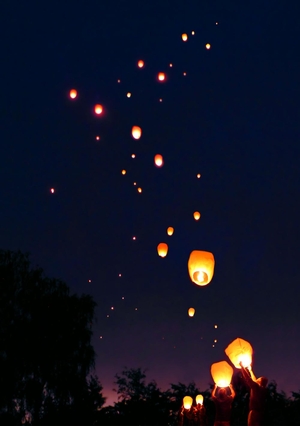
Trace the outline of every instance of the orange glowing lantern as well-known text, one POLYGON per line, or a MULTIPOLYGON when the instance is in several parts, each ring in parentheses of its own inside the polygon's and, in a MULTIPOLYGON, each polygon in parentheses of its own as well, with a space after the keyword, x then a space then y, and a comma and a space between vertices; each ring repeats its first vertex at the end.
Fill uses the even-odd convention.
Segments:
POLYGON ((174 228, 172 227, 168 227, 167 230, 167 234, 170 236, 172 236, 174 232, 174 228))
POLYGON ((157 248, 158 254, 161 257, 166 257, 166 256, 168 252, 168 245, 165 243, 162 243, 158 244, 157 248))
POLYGON ((188 39, 188 37, 186 33, 182 34, 182 39, 183 41, 187 41, 188 39))
POLYGON ((77 96, 77 90, 73 89, 71 90, 70 91, 69 95, 71 99, 75 99, 77 96))
POLYGON ((188 315, 191 317, 193 317, 195 313, 195 309, 193 308, 189 308, 188 311, 188 315))
POLYGON ((142 192, 142 188, 139 187, 137 190, 140 194, 142 192))
POLYGON ((96 104, 94 108, 95 113, 98 115, 102 114, 103 110, 103 109, 102 105, 98 104, 96 104))
POLYGON ((157 78, 159 79, 157 80, 161 82, 165 81, 166 77, 165 73, 161 72, 159 72, 157 78))
POLYGON ((226 355, 228 356, 230 360, 236 368, 241 368, 239 364, 241 361, 244 367, 248 367, 250 366, 252 362, 252 358, 253 350, 251 344, 247 341, 243 339, 239 338, 238 338, 229 344, 225 350, 226 355))
POLYGON ((188 262, 188 270, 190 278, 194 283, 200 286, 204 286, 210 283, 213 277, 214 272, 214 268, 215 262, 213 254, 211 252, 195 250, 191 252, 188 262))
POLYGON ((185 409, 189 410, 191 408, 193 401, 192 397, 189 396, 185 396, 183 399, 183 405, 185 409))
POLYGON ((142 133, 142 129, 138 126, 133 126, 132 129, 132 137, 135 139, 140 139, 142 133))
POLYGON ((197 176, 198 180, 201 176, 201 174, 198 173, 197 176))
POLYGON ((122 171, 123 176, 124 175, 126 174, 126 170, 124 168, 122 171))
POLYGON ((195 220, 199 220, 201 216, 200 212, 196 211, 195 211, 193 215, 195 220))
POLYGON ((163 156, 159 154, 156 154, 154 158, 155 165, 158 167, 161 167, 163 164, 163 156))
POLYGON ((131 97, 131 93, 129 91, 126 96, 129 98, 131 97))
POLYGON ((139 68, 143 68, 144 66, 144 61, 143 60, 139 60, 137 64, 139 68))
POLYGON ((196 397, 196 403, 197 405, 200 404, 202 405, 203 403, 203 399, 204 399, 202 394, 198 394, 196 397))
POLYGON ((211 374, 213 379, 215 383, 218 387, 227 387, 230 385, 232 378, 233 372, 233 368, 226 362, 228 361, 219 361, 221 362, 213 363, 211 366, 211 374))
POLYGON ((206 46, 205 46, 208 51, 211 47, 212 46, 208 43, 207 42, 206 46))

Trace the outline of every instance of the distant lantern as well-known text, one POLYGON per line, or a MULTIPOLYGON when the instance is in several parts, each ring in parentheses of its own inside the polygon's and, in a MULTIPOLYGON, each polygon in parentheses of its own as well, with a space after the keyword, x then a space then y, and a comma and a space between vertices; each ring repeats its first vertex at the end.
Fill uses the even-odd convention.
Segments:
POLYGON ((159 72, 157 77, 160 82, 161 82, 165 81, 166 77, 165 73, 161 72, 159 72))
POLYGON ((186 33, 185 33, 183 34, 182 35, 182 39, 184 42, 188 40, 188 37, 186 33))
POLYGON ((72 91, 71 89, 69 95, 71 99, 75 99, 77 96, 77 91, 76 89, 72 89, 72 91))
POLYGON ((124 175, 126 174, 126 170, 124 168, 122 171, 123 176, 124 175))
POLYGON ((56 191, 55 190, 54 188, 51 188, 50 191, 52 194, 56 191))
POLYGON ((200 212, 196 211, 195 211, 193 215, 195 220, 199 220, 201 216, 200 212))
POLYGON ((98 104, 96 104, 94 108, 95 113, 98 115, 102 114, 103 110, 103 109, 102 105, 98 104))
POLYGON ((202 394, 198 394, 196 397, 196 403, 197 405, 200 404, 202 405, 203 403, 203 399, 204 399, 202 394))
POLYGON ((96 136, 96 139, 97 141, 100 140, 100 136, 96 136))
POLYGON ((195 31, 192 31, 191 34, 194 35, 195 35, 195 31))
POLYGON ((183 403, 184 409, 190 410, 189 409, 191 408, 193 401, 192 397, 188 396, 185 396, 183 399, 183 403))
POLYGON ((144 61, 143 60, 139 60, 137 64, 139 68, 143 68, 144 66, 144 61))
POLYGON ((233 368, 226 362, 228 361, 219 361, 221 362, 213 363, 211 366, 211 374, 215 384, 219 387, 227 387, 230 385, 232 378, 233 372, 233 368))
POLYGON ((166 257, 166 256, 168 252, 168 245, 165 243, 160 243, 159 245, 158 243, 157 249, 158 255, 161 257, 166 257))
POLYGON ((126 96, 129 98, 131 97, 131 93, 129 91, 126 96))
POLYGON ((171 63, 168 65, 171 67, 173 67, 173 64, 171 63))
POLYGON ((244 367, 248 367, 250 366, 252 362, 252 358, 253 350, 251 344, 247 341, 243 339, 239 338, 238 338, 229 344, 225 350, 226 355, 228 356, 230 360, 236 368, 241 368, 239 363, 242 362, 242 363, 244 367))
POLYGON ((172 227, 168 227, 167 230, 167 234, 170 236, 172 236, 174 232, 174 228, 172 227))
POLYGON ((131 158, 135 158, 136 156, 137 155, 133 154, 132 153, 131 158))
POLYGON ((191 307, 191 308, 188 309, 188 315, 191 317, 193 317, 195 313, 195 309, 191 307))
POLYGON ((210 283, 213 277, 214 272, 214 268, 215 262, 213 254, 211 252, 195 250, 190 253, 188 264, 188 270, 190 278, 194 283, 200 286, 204 286, 210 283))
POLYGON ((163 156, 159 154, 156 154, 154 158, 155 165, 158 167, 161 167, 163 164, 163 156))
POLYGON ((142 188, 138 187, 140 188, 137 189, 140 194, 142 192, 142 188))
POLYGON ((201 176, 201 174, 199 172, 197 175, 198 180, 201 176))
POLYGON ((207 42, 206 46, 205 46, 208 51, 211 47, 212 46, 208 43, 207 42))
POLYGON ((140 139, 142 133, 142 129, 138 126, 133 126, 132 129, 132 137, 135 139, 140 139))

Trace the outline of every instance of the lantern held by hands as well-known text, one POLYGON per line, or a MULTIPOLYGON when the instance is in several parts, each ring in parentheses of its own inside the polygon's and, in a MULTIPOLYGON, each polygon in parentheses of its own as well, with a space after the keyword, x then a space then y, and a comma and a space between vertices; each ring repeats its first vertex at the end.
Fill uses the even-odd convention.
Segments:
POLYGON ((192 397, 189 396, 185 396, 183 399, 183 405, 185 409, 189 410, 191 408, 193 401, 192 397))
POLYGON ((198 394, 196 397, 196 404, 201 404, 202 406, 203 402, 203 398, 204 399, 202 394, 198 394))
POLYGON ((251 344, 245 340, 241 339, 242 338, 237 338, 229 344, 225 350, 226 355, 228 356, 230 360, 236 368, 241 368, 240 365, 240 361, 244 367, 248 367, 250 366, 252 362, 252 358, 253 350, 251 344))
POLYGON ((227 387, 230 385, 232 378, 233 372, 233 368, 226 362, 228 361, 219 361, 221 362, 213 363, 211 366, 211 374, 213 379, 215 383, 218 387, 227 387))
POLYGON ((205 251, 195 250, 191 252, 188 262, 188 269, 191 280, 196 284, 200 286, 204 286, 210 283, 213 277, 215 261, 212 253, 205 251))

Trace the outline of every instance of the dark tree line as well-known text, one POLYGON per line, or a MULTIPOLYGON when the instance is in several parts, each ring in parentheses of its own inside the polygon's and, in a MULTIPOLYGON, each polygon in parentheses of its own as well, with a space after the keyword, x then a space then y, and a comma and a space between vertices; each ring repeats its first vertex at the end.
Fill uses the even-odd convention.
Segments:
MULTIPOLYGON (((195 398, 200 392, 204 397, 208 425, 213 425, 215 413, 214 405, 211 399, 211 389, 199 390, 193 382, 187 385, 181 383, 171 384, 168 390, 162 391, 154 381, 146 383, 146 370, 126 368, 115 376, 117 402, 111 406, 104 406, 105 402, 102 385, 94 373, 95 353, 91 343, 94 314, 96 303, 90 295, 71 295, 68 286, 60 280, 47 278, 41 268, 32 268, 27 254, 0 250, 0 424, 5 426, 26 424, 39 425, 101 425, 105 426, 140 425, 163 425, 178 426, 178 415, 184 396, 189 395, 195 398)), ((278 392, 276 382, 271 382, 268 386, 267 404, 265 426, 295 426, 300 424, 300 392, 292 392, 292 397, 288 397, 282 392, 278 392)), ((242 426, 247 424, 249 393, 237 371, 233 377, 233 385, 237 394, 233 403, 232 418, 232 426, 242 426)))

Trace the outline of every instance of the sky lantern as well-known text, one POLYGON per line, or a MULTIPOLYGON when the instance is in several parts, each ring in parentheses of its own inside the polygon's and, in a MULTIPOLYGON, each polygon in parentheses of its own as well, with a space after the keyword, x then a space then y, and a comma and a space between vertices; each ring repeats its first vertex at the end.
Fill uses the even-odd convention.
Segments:
POLYGON ((131 97, 131 93, 129 91, 126 96, 129 98, 131 97))
POLYGON ((251 344, 247 341, 241 338, 237 338, 229 344, 225 350, 226 355, 228 356, 230 360, 236 368, 241 368, 239 364, 241 361, 243 365, 245 367, 246 367, 250 366, 252 362, 252 358, 253 350, 251 344))
POLYGON ((201 216, 200 212, 196 211, 195 211, 193 215, 195 220, 199 220, 201 216))
POLYGON ((102 105, 98 104, 96 104, 94 108, 95 113, 98 115, 102 114, 103 110, 103 109, 102 105))
POLYGON ((156 154, 154 158, 155 165, 158 167, 161 167, 163 164, 163 156, 159 154, 156 154))
POLYGON ((191 408, 193 401, 193 400, 191 396, 185 396, 183 399, 183 405, 185 409, 189 410, 191 408))
POLYGON ((199 172, 197 175, 198 180, 201 176, 201 174, 199 172))
POLYGON ((138 126, 133 126, 132 129, 132 137, 135 139, 140 139, 142 133, 142 129, 138 126))
POLYGON ((202 406, 203 402, 203 398, 204 399, 202 394, 198 394, 196 397, 196 404, 201 404, 202 406))
POLYGON ((188 40, 188 37, 186 33, 183 33, 182 35, 182 39, 184 42, 188 40))
POLYGON ((137 191, 140 193, 142 192, 142 188, 140 187, 136 189, 138 190, 137 191))
POLYGON ((192 31, 191 34, 194 35, 195 35, 195 31, 192 31))
POLYGON ((54 188, 51 188, 50 191, 52 194, 56 191, 55 190, 54 188))
POLYGON ((159 72, 157 76, 158 81, 163 82, 166 80, 166 76, 165 73, 161 72, 159 72))
POLYGON ((195 250, 191 252, 188 262, 188 270, 190 278, 194 283, 200 286, 204 286, 210 283, 213 277, 214 272, 214 268, 215 262, 213 254, 211 252, 195 250))
POLYGON ((166 256, 168 252, 168 245, 165 243, 162 243, 158 244, 157 248, 158 254, 161 257, 166 257, 166 256))
POLYGON ((206 46, 205 46, 208 51, 211 47, 212 46, 208 43, 207 42, 206 46))
POLYGON ((174 232, 174 228, 172 227, 168 227, 167 230, 167 234, 170 236, 172 236, 174 232))
POLYGON ((195 309, 191 307, 191 308, 188 309, 188 315, 191 317, 193 317, 195 313, 195 309))
POLYGON ((71 89, 69 95, 71 99, 75 99, 77 96, 77 90, 75 89, 71 89))
POLYGON ((122 171, 122 175, 125 175, 126 174, 126 170, 124 168, 122 171))
POLYGON ((139 68, 143 68, 144 66, 144 61, 143 60, 139 60, 137 64, 139 68))
POLYGON ((226 362, 228 361, 219 361, 221 362, 213 363, 211 366, 211 373, 214 383, 219 387, 227 387, 230 385, 232 378, 233 372, 233 368, 226 362))

